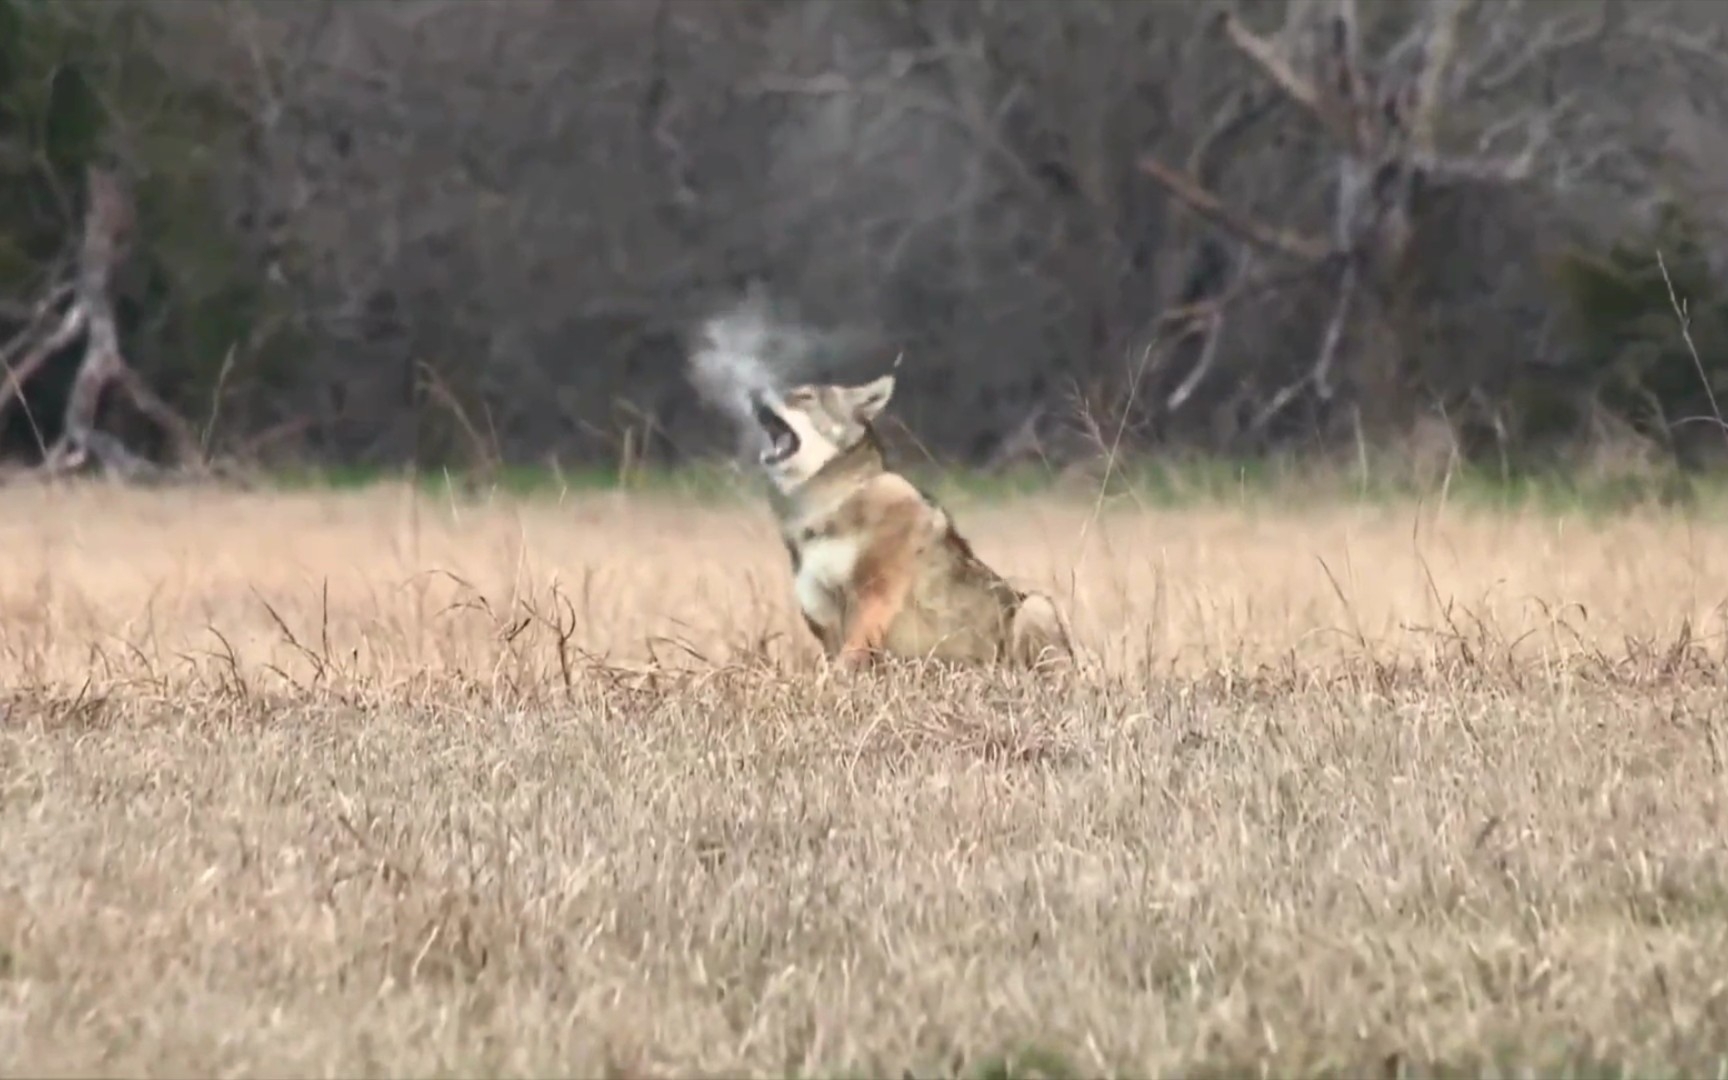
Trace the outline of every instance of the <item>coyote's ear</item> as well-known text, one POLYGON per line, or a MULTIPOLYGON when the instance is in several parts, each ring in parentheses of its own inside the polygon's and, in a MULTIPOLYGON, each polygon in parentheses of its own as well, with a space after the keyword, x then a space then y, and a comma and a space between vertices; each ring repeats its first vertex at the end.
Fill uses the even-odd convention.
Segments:
POLYGON ((848 393, 852 413, 857 420, 864 423, 872 422, 888 403, 892 396, 895 386, 895 377, 890 374, 858 387, 851 388, 848 393))

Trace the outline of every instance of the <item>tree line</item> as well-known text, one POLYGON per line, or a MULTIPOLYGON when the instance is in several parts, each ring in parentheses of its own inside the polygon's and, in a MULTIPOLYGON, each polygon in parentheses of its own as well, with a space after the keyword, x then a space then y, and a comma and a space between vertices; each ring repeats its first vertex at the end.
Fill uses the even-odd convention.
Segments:
POLYGON ((908 446, 969 465, 1081 460, 1103 449, 1247 456, 1362 446, 1519 463, 1569 460, 1610 447, 1699 467, 1728 449, 1716 402, 1728 394, 1720 180, 1728 163, 1728 14, 1680 0, 1254 0, 1127 4, 1114 0, 807 0, 462 0, 57 4, 0 0, 0 442, 10 458, 125 467, 203 453, 364 464, 684 461, 732 446, 683 374, 692 329, 704 315, 753 293, 811 329, 812 371, 862 378, 903 357, 894 418, 908 446))

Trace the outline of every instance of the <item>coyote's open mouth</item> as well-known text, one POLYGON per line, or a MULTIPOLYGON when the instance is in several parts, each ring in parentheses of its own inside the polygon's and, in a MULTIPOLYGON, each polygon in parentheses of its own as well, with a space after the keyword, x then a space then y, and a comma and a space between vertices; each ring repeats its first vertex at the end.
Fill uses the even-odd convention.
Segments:
POLYGON ((761 464, 772 467, 787 460, 800 449, 800 440, 796 433, 763 398, 757 396, 754 402, 756 419, 768 437, 769 445, 760 456, 761 464))

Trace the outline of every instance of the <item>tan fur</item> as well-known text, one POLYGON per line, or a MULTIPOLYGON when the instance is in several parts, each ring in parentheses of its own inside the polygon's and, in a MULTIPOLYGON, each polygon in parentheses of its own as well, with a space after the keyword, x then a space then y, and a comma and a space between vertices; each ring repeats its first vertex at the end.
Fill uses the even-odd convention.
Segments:
MULTIPOLYGON (((1026 666, 1074 656, 1068 629, 1050 597, 1016 589, 976 556, 945 510, 888 467, 871 423, 892 396, 893 377, 861 386, 807 385, 792 389, 777 401, 757 397, 758 416, 765 410, 797 435, 796 451, 779 457, 765 450, 763 464, 774 486, 772 500, 792 564, 795 592, 808 627, 830 657, 850 665, 881 654, 965 662, 1007 662, 1026 666)), ((776 429, 762 422, 770 440, 776 429)))

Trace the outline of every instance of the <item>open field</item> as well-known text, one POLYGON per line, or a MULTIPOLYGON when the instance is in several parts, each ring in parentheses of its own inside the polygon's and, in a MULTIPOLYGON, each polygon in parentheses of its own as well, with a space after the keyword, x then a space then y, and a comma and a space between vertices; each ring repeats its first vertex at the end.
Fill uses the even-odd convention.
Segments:
POLYGON ((784 556, 759 505, 596 493, 466 503, 377 488, 264 494, 0 490, 0 1073, 8 1075, 929 1075, 1325 1073, 1728 1074, 1728 626, 1728 517, 1708 507, 1595 515, 1470 510, 1410 502, 1153 506, 1044 498, 954 506, 985 559, 1058 595, 1095 662, 1071 677, 824 672, 790 607, 784 556))

